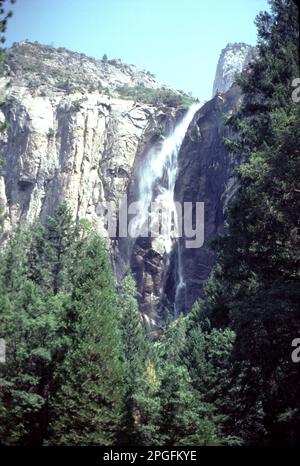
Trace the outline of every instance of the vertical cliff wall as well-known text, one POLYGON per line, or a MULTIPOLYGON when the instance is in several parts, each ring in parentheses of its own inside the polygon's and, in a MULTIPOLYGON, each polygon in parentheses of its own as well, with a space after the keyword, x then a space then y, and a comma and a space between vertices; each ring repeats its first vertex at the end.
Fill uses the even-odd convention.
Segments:
MULTIPOLYGON (((187 248, 185 235, 179 239, 179 248, 175 248, 165 279, 164 302, 172 309, 177 285, 176 266, 180 258, 185 287, 181 295, 181 301, 177 304, 182 313, 190 309, 195 300, 202 295, 204 285, 208 277, 215 260, 215 255, 210 246, 211 241, 218 235, 224 233, 224 224, 226 217, 226 208, 237 188, 235 169, 241 161, 228 152, 224 145, 224 138, 234 136, 226 125, 226 120, 239 106, 241 102, 241 95, 238 86, 233 86, 227 93, 217 96, 202 107, 196 114, 185 138, 179 154, 179 172, 175 189, 175 200, 181 203, 192 202, 194 207, 196 202, 204 202, 204 245, 198 248, 187 248)), ((192 227, 196 227, 195 218, 192 227)))
MULTIPOLYGON (((9 236, 17 224, 31 222, 37 218, 44 220, 60 202, 67 202, 75 219, 88 219, 98 233, 106 238, 117 281, 129 267, 136 277, 141 311, 154 325, 166 305, 173 314, 188 311, 201 293, 215 259, 209 242, 223 230, 226 206, 236 187, 234 169, 239 162, 228 153, 222 139, 231 135, 225 121, 240 104, 239 89, 234 85, 227 93, 217 96, 198 110, 188 128, 176 160, 175 202, 205 202, 205 245, 196 249, 185 248, 185 238, 173 243, 173 250, 167 255, 160 238, 110 238, 107 229, 106 216, 111 200, 117 207, 123 195, 127 194, 128 204, 139 199, 140 180, 147 175, 147 161, 150 153, 155 156, 188 110, 179 104, 185 96, 158 83, 152 75, 116 60, 107 63, 62 49, 25 42, 14 46, 6 55, 6 76, 0 80, 0 121, 2 128, 0 136, 0 157, 4 162, 0 172, 0 201, 6 212, 3 240, 9 236), (153 100, 152 90, 163 91, 168 98, 167 104, 159 98, 153 100), (177 299, 179 261, 181 265, 183 282, 177 299), (138 96, 133 99, 125 93, 133 88, 138 90, 138 96)), ((165 188, 169 178, 163 170, 160 178, 153 185, 154 197, 165 188)))
POLYGON ((123 65, 119 60, 105 63, 75 53, 26 42, 15 46, 7 52, 5 68, 7 76, 0 80, 0 96, 1 100, 0 119, 3 130, 0 135, 0 148, 3 164, 0 174, 0 200, 6 211, 7 216, 3 232, 8 235, 17 223, 29 222, 38 217, 42 219, 51 214, 56 206, 63 201, 67 202, 75 218, 87 218, 101 235, 108 237, 105 222, 108 201, 117 203, 126 190, 133 171, 134 164, 158 133, 163 134, 176 112, 174 108, 161 105, 153 105, 135 101, 129 98, 121 98, 116 90, 119 85, 138 85, 145 89, 156 89, 161 85, 146 72, 139 71, 132 65, 123 65))

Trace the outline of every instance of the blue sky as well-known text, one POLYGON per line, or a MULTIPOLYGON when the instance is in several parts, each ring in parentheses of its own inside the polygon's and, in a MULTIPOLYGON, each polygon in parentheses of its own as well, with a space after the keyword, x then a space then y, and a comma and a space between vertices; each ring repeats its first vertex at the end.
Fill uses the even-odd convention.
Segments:
POLYGON ((18 0, 13 7, 14 15, 8 25, 6 46, 23 39, 65 47, 97 58, 106 53, 109 58, 120 58, 127 63, 132 63, 155 74, 159 80, 175 88, 191 92, 202 100, 208 100, 211 96, 213 79, 219 54, 228 42, 244 42, 255 45, 256 41, 256 28, 254 24, 255 17, 259 11, 268 9, 268 0, 83 0, 18 0))

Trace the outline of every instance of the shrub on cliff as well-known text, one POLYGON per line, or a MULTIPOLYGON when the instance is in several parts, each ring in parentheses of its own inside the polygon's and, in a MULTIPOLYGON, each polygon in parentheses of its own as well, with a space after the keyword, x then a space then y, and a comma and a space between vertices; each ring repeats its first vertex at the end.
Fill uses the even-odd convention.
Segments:
POLYGON ((133 86, 125 85, 117 87, 117 91, 121 98, 131 100, 139 101, 147 104, 156 106, 161 105, 172 107, 177 107, 181 106, 185 107, 190 105, 194 100, 193 98, 186 95, 181 94, 169 89, 152 89, 140 84, 141 85, 133 86))

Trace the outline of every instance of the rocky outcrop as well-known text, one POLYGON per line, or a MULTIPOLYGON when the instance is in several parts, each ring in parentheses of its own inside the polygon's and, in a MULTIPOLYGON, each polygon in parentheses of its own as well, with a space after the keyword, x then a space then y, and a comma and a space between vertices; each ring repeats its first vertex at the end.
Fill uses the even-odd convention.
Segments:
POLYGON ((256 52, 256 48, 244 43, 234 43, 232 44, 228 44, 221 52, 218 62, 213 85, 213 98, 218 93, 223 93, 229 90, 229 89, 234 82, 236 73, 241 73, 245 69, 247 65, 254 57, 256 52))
POLYGON ((139 69, 135 66, 122 63, 121 59, 96 59, 77 52, 73 52, 64 48, 56 48, 52 46, 26 41, 13 44, 6 54, 5 63, 6 73, 14 77, 22 85, 26 85, 35 94, 48 94, 68 91, 89 92, 106 90, 112 93, 118 86, 127 85, 131 86, 142 85, 151 89, 157 89, 163 87, 149 71, 139 69))
POLYGON ((3 69, 6 76, 12 78, 14 83, 27 88, 33 96, 50 97, 78 93, 83 95, 96 92, 115 98, 120 98, 124 100, 133 100, 159 106, 163 103, 168 106, 176 107, 183 102, 189 104, 192 100, 191 96, 182 91, 173 89, 159 82, 151 72, 139 69, 134 65, 124 63, 119 59, 98 59, 87 56, 81 53, 73 52, 64 48, 56 48, 52 46, 30 42, 26 40, 14 44, 11 48, 6 50, 3 69))

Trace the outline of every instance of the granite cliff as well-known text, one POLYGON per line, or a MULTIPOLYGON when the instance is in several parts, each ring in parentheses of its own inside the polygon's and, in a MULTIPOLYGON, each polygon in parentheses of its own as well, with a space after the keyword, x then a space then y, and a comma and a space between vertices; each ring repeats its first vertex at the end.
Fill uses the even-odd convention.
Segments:
POLYGON ((4 161, 0 181, 0 191, 7 213, 5 232, 9 232, 18 222, 31 221, 38 216, 43 218, 51 213, 57 204, 63 200, 67 201, 75 217, 89 219, 97 231, 107 237, 102 216, 108 200, 117 202, 126 189, 136 159, 146 143, 151 144, 152 139, 168 130, 168 123, 174 119, 176 111, 174 107, 154 105, 122 97, 115 91, 117 83, 128 83, 132 86, 142 82, 145 89, 159 88, 157 81, 146 73, 131 67, 103 63, 78 54, 26 42, 16 45, 8 51, 5 66, 7 76, 1 79, 1 109, 0 116, 3 128, 0 144, 1 156, 4 161), (97 75, 106 75, 107 80, 100 89, 96 90, 97 75), (68 68, 63 65, 67 62, 71 62, 68 68))
POLYGON ((218 93, 223 93, 229 90, 229 89, 234 82, 236 73, 241 73, 256 54, 256 48, 244 43, 229 43, 221 52, 217 65, 215 77, 213 85, 213 89, 212 98, 218 93))
POLYGON ((107 206, 112 200, 117 206, 123 195, 127 194, 129 202, 136 200, 139 181, 145 167, 144 162, 152 147, 159 147, 183 117, 191 100, 189 96, 160 84, 150 72, 139 70, 134 66, 124 64, 119 60, 96 60, 77 53, 25 41, 17 44, 7 51, 5 62, 5 75, 1 80, 1 101, 0 118, 2 129, 0 140, 1 157, 4 162, 0 175, 0 201, 6 212, 3 240, 7 237, 18 223, 32 222, 37 217, 43 221, 62 200, 68 204, 75 219, 88 219, 99 233, 106 238, 116 276, 118 281, 129 266, 134 273, 137 282, 141 312, 154 324, 164 305, 174 312, 175 292, 178 280, 177 265, 180 256, 185 283, 178 305, 180 311, 187 312, 201 293, 214 261, 214 255, 209 246, 210 241, 223 230, 226 206, 236 188, 234 169, 238 162, 232 158, 223 145, 223 138, 229 134, 225 119, 239 106, 241 96, 236 85, 227 92, 215 97, 196 112, 182 142, 178 155, 178 171, 174 194, 177 201, 199 201, 205 203, 205 244, 197 250, 184 248, 182 239, 167 257, 159 242, 153 238, 121 239, 109 238, 106 221, 107 206))

